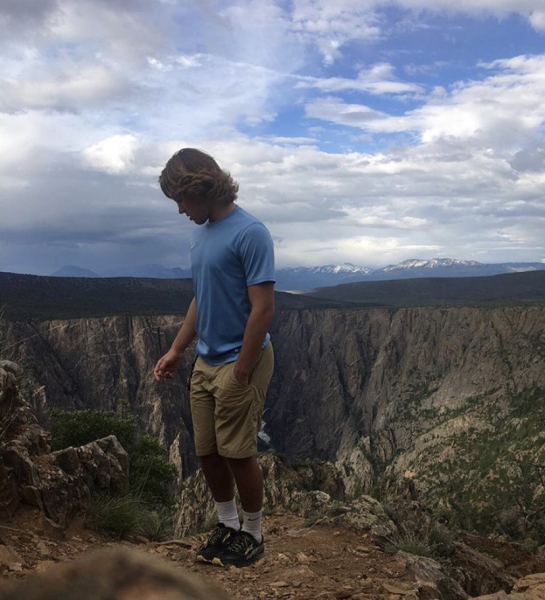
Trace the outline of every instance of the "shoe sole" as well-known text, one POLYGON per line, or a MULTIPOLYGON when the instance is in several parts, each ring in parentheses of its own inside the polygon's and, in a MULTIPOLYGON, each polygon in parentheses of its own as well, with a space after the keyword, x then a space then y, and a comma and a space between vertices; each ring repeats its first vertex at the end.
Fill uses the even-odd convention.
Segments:
POLYGON ((212 561, 212 564, 222 567, 230 566, 234 566, 238 568, 246 566, 254 563, 260 560, 264 557, 264 552, 262 552, 249 559, 251 560, 240 562, 227 562, 223 563, 219 557, 215 557, 212 561))
POLYGON ((212 564, 212 559, 209 560, 204 557, 201 555, 197 555, 196 557, 196 561, 199 562, 207 564, 212 564))

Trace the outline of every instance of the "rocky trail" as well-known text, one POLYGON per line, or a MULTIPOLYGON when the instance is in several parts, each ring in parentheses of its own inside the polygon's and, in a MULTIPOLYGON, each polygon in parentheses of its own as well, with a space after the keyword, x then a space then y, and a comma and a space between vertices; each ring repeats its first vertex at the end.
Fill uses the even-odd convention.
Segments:
MULTIPOLYGON (((135 593, 114 597, 130 600, 179 600, 208 598, 212 600, 271 600, 279 598, 298 600, 424 600, 477 597, 458 594, 460 589, 438 589, 436 583, 426 579, 426 560, 403 552, 384 552, 367 535, 358 534, 349 528, 318 522, 311 526, 302 518, 286 512, 279 512, 265 519, 266 555, 262 560, 244 568, 205 565, 194 561, 195 552, 207 537, 203 534, 156 543, 139 536, 131 541, 117 541, 84 528, 77 517, 66 530, 52 530, 39 511, 25 507, 8 526, 0 522, 0 599, 30 600, 32 596, 19 591, 21 582, 35 580, 35 575, 46 577, 44 587, 52 589, 42 597, 72 600, 79 596, 67 592, 78 578, 89 577, 89 567, 81 560, 103 550, 131 552, 132 561, 145 560, 136 566, 155 575, 154 571, 167 566, 181 578, 165 594, 156 582, 151 592, 141 591, 140 584, 135 584, 135 593), (62 574, 62 565, 74 564, 74 571, 62 574), (195 582, 196 596, 189 582, 195 582)), ((502 590, 479 598, 483 600, 541 600, 545 598, 545 573, 529 575, 518 580, 509 594, 502 590)), ((104 566, 98 574, 90 574, 93 578, 112 579, 112 575, 104 566)), ((102 563, 111 560, 107 554, 102 557, 102 563)), ((126 562, 121 561, 119 569, 123 569, 126 562)))
POLYGON ((240 569, 233 567, 223 568, 194 562, 194 553, 207 537, 203 534, 166 542, 152 542, 139 538, 133 542, 116 542, 83 528, 77 518, 61 537, 44 535, 43 521, 38 511, 23 511, 15 523, 0 526, 0 571, 0 592, 13 582, 44 571, 59 563, 73 560, 92 550, 103 548, 122 547, 136 548, 171 564, 181 570, 214 582, 234 599, 245 600, 283 598, 298 600, 388 599, 394 600, 422 598, 424 584, 415 580, 414 574, 407 570, 407 562, 400 553, 388 554, 381 551, 371 540, 344 527, 316 524, 308 528, 303 518, 284 513, 278 513, 265 519, 264 530, 266 545, 266 555, 261 561, 240 569))

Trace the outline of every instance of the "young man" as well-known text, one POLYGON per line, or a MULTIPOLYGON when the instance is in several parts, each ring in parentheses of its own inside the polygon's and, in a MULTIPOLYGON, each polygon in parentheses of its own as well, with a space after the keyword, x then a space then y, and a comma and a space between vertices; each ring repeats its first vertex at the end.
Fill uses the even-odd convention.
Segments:
POLYGON ((182 326, 168 353, 159 360, 154 371, 155 380, 172 377, 190 343, 198 336, 197 358, 191 379, 190 400, 197 455, 216 504, 219 522, 206 543, 197 553, 197 560, 223 565, 230 564, 241 566, 263 557, 264 551, 261 523, 263 496, 263 476, 256 458, 258 434, 266 391, 272 375, 274 358, 268 328, 274 312, 274 255, 272 238, 263 224, 236 204, 238 187, 229 174, 221 170, 212 157, 198 150, 186 148, 176 153, 167 163, 159 179, 163 193, 177 203, 179 211, 199 226, 194 233, 190 251, 195 295, 182 326), (241 528, 234 497, 235 483, 241 500, 244 518, 241 528))

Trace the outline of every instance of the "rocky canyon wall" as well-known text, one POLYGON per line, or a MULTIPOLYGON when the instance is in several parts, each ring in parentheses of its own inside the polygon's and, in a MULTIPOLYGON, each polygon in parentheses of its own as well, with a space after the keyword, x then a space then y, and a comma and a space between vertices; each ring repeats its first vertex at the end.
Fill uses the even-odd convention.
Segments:
MULTIPOLYGON (((465 407, 477 398, 490 409, 505 410, 509 399, 528 390, 545 388, 545 306, 535 306, 374 309, 306 309, 277 312, 271 331, 275 349, 276 365, 264 415, 265 429, 275 450, 296 457, 315 457, 338 462, 345 474, 348 488, 367 487, 388 465, 401 471, 415 466, 406 457, 424 447, 422 439, 433 430, 439 438, 454 427, 465 407)), ((26 375, 26 398, 31 398, 40 420, 46 422, 49 407, 116 409, 121 399, 127 399, 138 418, 142 430, 159 436, 184 478, 195 470, 187 385, 193 354, 189 352, 175 380, 156 383, 151 374, 156 361, 169 347, 180 326, 179 317, 118 317, 38 322, 0 322, 0 355, 21 364, 26 375)))

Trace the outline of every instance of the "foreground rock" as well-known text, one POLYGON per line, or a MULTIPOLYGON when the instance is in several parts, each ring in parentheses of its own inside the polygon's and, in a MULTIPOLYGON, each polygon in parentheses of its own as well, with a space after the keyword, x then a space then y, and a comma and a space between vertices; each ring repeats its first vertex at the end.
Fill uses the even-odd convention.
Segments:
POLYGON ((0 361, 0 518, 11 519, 22 504, 37 507, 53 525, 64 526, 82 508, 82 503, 95 492, 112 493, 123 489, 127 482, 129 463, 127 454, 113 435, 78 448, 69 448, 51 454, 49 444, 50 434, 37 425, 30 407, 18 391, 22 372, 19 366, 9 361, 0 361))
POLYGON ((70 563, 51 567, 44 573, 0 593, 0 600, 190 600, 229 600, 227 594, 203 581, 150 556, 135 550, 117 548, 113 550, 105 550, 93 553, 70 563))

